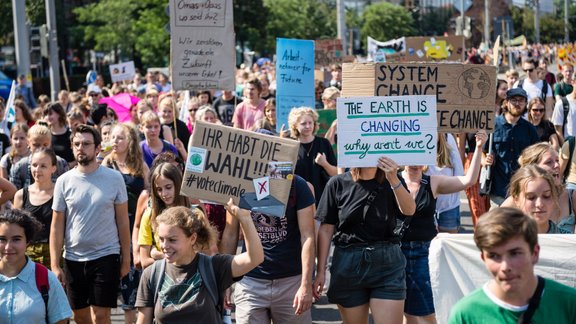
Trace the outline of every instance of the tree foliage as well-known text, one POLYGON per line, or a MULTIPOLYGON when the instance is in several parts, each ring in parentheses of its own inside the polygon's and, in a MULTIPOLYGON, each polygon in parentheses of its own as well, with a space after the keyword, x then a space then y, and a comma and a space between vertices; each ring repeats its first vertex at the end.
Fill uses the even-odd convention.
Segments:
POLYGON ((103 0, 99 2, 76 8, 73 11, 82 27, 79 31, 82 35, 85 45, 98 51, 116 53, 116 60, 120 57, 133 58, 146 66, 166 66, 169 53, 169 35, 164 27, 168 24, 169 19, 165 12, 167 0, 103 0))
MULTIPOLYGON (((14 32, 13 15, 12 0, 2 0, 0 3, 0 46, 9 45, 14 45, 14 32)), ((31 26, 39 26, 46 23, 46 16, 44 4, 45 0, 26 0, 26 21, 30 23, 31 26)))
POLYGON ((254 0, 250 1, 234 1, 234 22, 236 37, 236 39, 242 49, 243 48, 247 47, 260 52, 266 52, 265 42, 267 35, 267 31, 265 27, 265 23, 268 18, 268 8, 264 7, 263 0, 254 0))
POLYGON ((363 15, 363 25, 361 29, 362 40, 364 45, 368 36, 383 41, 404 36, 411 36, 415 34, 414 21, 411 14, 403 7, 385 2, 381 2, 370 5, 366 8, 363 15))
POLYGON ((262 27, 267 29, 267 36, 265 40, 265 45, 271 52, 275 52, 276 38, 308 39, 312 40, 324 38, 334 38, 336 35, 336 13, 333 1, 321 0, 309 1, 311 0, 264 0, 264 5, 268 12, 267 23, 263 23, 262 27))

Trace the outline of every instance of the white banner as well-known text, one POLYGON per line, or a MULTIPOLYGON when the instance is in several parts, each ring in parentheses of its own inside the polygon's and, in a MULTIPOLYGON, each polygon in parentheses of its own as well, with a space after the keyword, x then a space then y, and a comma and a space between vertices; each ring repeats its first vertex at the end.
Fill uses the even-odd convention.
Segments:
POLYGON ((375 167, 380 156, 387 155, 400 165, 432 165, 436 164, 437 129, 436 96, 425 96, 351 97, 337 99, 338 141, 338 167, 375 167))
MULTIPOLYGON (((434 299, 435 310, 438 323, 447 323, 452 306, 461 299, 490 280, 491 276, 480 257, 480 252, 473 241, 473 234, 440 234, 431 242, 429 260, 431 283, 434 299)), ((576 288, 576 248, 576 235, 540 234, 538 238, 541 247, 539 261, 534 269, 538 275, 555 280, 563 284, 576 288)))
POLYGON ((130 81, 132 80, 135 74, 135 69, 133 60, 126 62, 117 64, 113 64, 109 66, 112 82, 119 82, 127 80, 130 81))
POLYGON ((403 53, 406 53, 406 41, 405 37, 400 38, 391 40, 384 42, 378 41, 370 37, 367 37, 367 42, 368 62, 386 62, 386 56, 403 53))
POLYGON ((171 68, 173 90, 235 90, 235 36, 233 22, 233 0, 170 0, 169 6, 170 14, 171 48, 171 68))

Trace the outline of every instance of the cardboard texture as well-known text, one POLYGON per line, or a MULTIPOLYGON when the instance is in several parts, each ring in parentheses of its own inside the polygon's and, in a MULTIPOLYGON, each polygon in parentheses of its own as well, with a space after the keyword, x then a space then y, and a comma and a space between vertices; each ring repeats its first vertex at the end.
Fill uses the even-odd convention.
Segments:
POLYGON ((190 0, 184 1, 170 0, 169 4, 170 18, 171 52, 171 65, 172 85, 174 90, 235 90, 235 36, 233 22, 233 13, 232 0, 190 0))
POLYGON ((291 186, 295 166, 300 143, 294 140, 276 137, 214 124, 197 121, 189 145, 189 156, 187 161, 181 193, 189 197, 226 204, 231 197, 236 204, 243 208, 267 214, 271 216, 283 217, 291 186), (277 167, 276 163, 269 164, 270 161, 278 161, 282 167, 277 167), (269 195, 262 191, 269 186, 269 195), (257 196, 267 196, 259 200, 257 196), (260 180, 260 185, 256 184, 260 180))
POLYGON ((429 63, 345 63, 343 68, 342 97, 398 96, 415 95, 435 95, 437 99, 437 119, 439 132, 472 132, 482 129, 491 132, 494 126, 494 102, 496 94, 496 66, 457 64, 429 63))
POLYGON ((376 167, 379 159, 384 154, 400 165, 436 165, 437 143, 436 100, 433 95, 426 96, 358 97, 337 98, 338 130, 338 167, 376 167))

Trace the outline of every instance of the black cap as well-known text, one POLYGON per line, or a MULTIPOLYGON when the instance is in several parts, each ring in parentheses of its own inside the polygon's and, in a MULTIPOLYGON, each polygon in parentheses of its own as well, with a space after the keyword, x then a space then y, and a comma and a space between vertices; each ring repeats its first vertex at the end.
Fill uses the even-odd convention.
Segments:
POLYGON ((510 98, 519 96, 524 98, 527 100, 529 99, 525 90, 521 88, 511 88, 513 89, 509 89, 506 93, 506 99, 510 99, 510 98))

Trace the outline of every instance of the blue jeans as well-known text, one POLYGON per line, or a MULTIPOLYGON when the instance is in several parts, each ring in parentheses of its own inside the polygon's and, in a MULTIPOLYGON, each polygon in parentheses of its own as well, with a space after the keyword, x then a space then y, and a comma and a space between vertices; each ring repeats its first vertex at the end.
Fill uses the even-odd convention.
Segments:
POLYGON ((404 313, 414 316, 426 316, 435 313, 433 298, 430 280, 430 276, 428 260, 430 241, 414 241, 410 242, 403 242, 401 247, 407 261, 406 270, 406 298, 404 308, 404 313))

